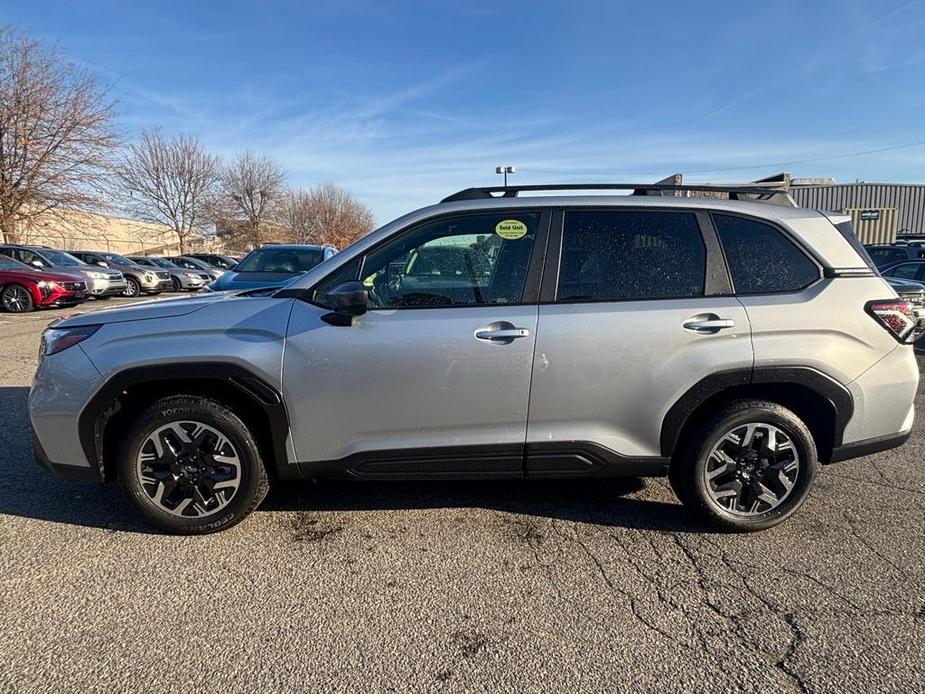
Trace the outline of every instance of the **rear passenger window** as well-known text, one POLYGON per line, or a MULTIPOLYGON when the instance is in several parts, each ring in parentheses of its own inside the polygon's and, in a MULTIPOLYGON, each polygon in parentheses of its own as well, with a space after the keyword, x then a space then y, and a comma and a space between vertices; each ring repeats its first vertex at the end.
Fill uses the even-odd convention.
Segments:
POLYGON ((735 293, 739 295, 773 293, 794 291, 807 287, 819 278, 819 268, 797 246, 772 226, 753 220, 714 213, 713 218, 732 277, 735 293))
POLYGON ((565 214, 557 297, 557 301, 613 301, 676 298, 702 296, 704 291, 706 253, 696 218, 692 213, 616 211, 572 211, 565 214))

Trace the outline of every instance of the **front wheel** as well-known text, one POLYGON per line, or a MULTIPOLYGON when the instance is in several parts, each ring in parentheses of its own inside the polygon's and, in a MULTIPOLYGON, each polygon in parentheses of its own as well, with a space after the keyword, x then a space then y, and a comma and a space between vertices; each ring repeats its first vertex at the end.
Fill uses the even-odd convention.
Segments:
POLYGON ((728 530, 749 531, 771 528, 789 518, 804 502, 813 483, 818 465, 815 443, 805 424, 790 410, 773 402, 743 400, 731 404, 720 411, 691 436, 671 465, 670 482, 678 498, 703 519, 728 530))
POLYGON ((140 286, 138 282, 132 278, 126 276, 126 287, 123 293, 123 295, 127 297, 134 298, 139 296, 141 292, 140 286))
POLYGON ((16 284, 12 284, 5 287, 0 295, 0 302, 5 310, 12 313, 20 313, 31 312, 34 308, 34 302, 30 293, 25 287, 16 284))
POLYGON ((182 286, 180 281, 176 276, 171 276, 172 292, 178 292, 182 291, 182 286))
POLYGON ((174 396, 157 401, 139 417, 124 440, 118 463, 118 474, 124 493, 149 521, 167 532, 179 534, 206 534, 227 528, 242 520, 261 503, 268 491, 268 478, 254 438, 240 418, 231 410, 217 401, 190 396, 174 396))

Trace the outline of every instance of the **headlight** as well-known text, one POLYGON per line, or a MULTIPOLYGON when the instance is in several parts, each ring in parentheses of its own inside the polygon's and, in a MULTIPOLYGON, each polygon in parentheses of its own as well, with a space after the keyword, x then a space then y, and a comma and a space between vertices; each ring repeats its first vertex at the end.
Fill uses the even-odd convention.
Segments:
POLYGON ((88 271, 87 274, 90 278, 95 279, 105 279, 108 277, 107 273, 96 271, 88 271))
POLYGON ((58 286, 55 281, 47 281, 43 280, 38 282, 38 287, 52 289, 58 286))
POLYGON ((49 355, 55 354, 81 342, 92 336, 101 326, 99 325, 91 325, 72 328, 49 328, 44 331, 42 335, 40 354, 40 358, 49 355))
POLYGON ((187 278, 192 279, 199 279, 199 275, 197 273, 191 272, 188 272, 184 273, 187 278))

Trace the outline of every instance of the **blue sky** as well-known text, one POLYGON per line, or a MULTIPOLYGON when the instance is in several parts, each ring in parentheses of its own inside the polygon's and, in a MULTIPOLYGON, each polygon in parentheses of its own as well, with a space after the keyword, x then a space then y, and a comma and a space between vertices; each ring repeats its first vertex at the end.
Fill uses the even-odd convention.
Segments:
POLYGON ((747 180, 789 169, 796 175, 907 182, 925 179, 925 1, 791 0, 772 2, 535 2, 342 0, 331 2, 186 1, 8 2, 0 17, 97 70, 119 98, 119 127, 130 137, 149 127, 196 134, 214 151, 226 156, 245 148, 268 152, 284 165, 292 185, 312 185, 326 179, 347 187, 372 207, 379 223, 467 186, 498 184, 495 164, 516 164, 516 182, 653 180, 683 170, 689 182, 747 180), (857 156, 838 156, 921 143, 857 156))

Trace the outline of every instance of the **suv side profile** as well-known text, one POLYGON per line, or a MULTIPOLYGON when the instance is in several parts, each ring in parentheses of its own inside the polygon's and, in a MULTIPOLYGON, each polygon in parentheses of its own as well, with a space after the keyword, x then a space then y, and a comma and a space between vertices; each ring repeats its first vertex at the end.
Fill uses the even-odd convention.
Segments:
MULTIPOLYGON (((280 289, 209 294, 72 317, 49 326, 29 402, 37 462, 65 478, 117 481, 147 520, 170 533, 201 534, 229 527, 257 508, 274 480, 339 477, 359 480, 667 476, 676 494, 700 518, 736 531, 770 528, 791 516, 808 496, 819 466, 900 446, 911 433, 919 374, 911 342, 917 336, 912 310, 875 271, 843 215, 741 200, 668 197, 659 185, 625 195, 516 197, 517 188, 469 189, 385 225, 280 289)), ((682 186, 677 189, 737 193, 726 188, 682 186)))

